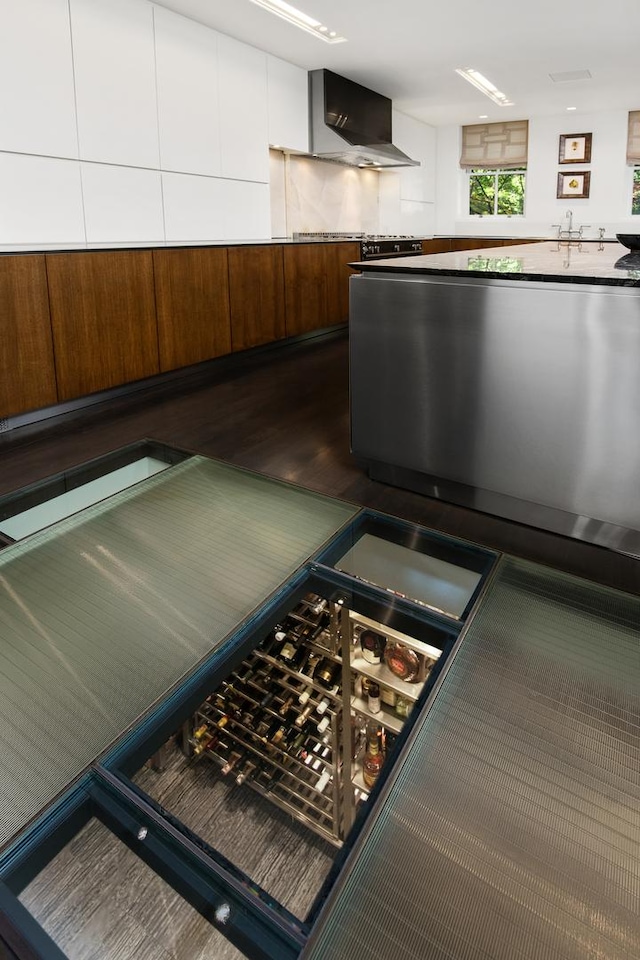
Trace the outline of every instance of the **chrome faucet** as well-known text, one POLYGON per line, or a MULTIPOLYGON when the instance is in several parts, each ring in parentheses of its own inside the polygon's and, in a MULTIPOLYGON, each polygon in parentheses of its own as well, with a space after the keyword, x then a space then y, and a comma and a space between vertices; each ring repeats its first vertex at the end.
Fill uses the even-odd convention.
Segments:
POLYGON ((583 229, 591 225, 582 225, 578 228, 574 230, 573 223, 573 211, 568 209, 565 215, 567 223, 566 228, 559 224, 552 224, 551 227, 556 227, 558 231, 557 238, 559 242, 570 242, 574 241, 581 242, 583 235, 583 229))

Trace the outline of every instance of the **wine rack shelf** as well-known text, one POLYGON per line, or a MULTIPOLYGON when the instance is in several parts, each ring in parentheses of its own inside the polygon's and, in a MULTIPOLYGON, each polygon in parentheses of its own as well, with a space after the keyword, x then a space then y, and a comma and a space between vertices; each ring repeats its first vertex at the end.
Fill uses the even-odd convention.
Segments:
POLYGON ((377 631, 381 642, 401 642, 424 657, 429 664, 441 655, 441 650, 414 639, 315 594, 308 594, 212 693, 189 720, 184 739, 195 762, 205 758, 214 762, 233 785, 250 787, 336 846, 342 843, 359 805, 371 793, 363 778, 363 765, 374 780, 384 763, 384 746, 400 733, 407 718, 395 712, 388 699, 402 696, 407 714, 413 709, 425 682, 408 682, 395 675, 384 662, 371 663, 359 654, 362 630, 377 631), (368 680, 368 695, 352 695, 357 678, 368 680), (384 691, 378 702, 370 697, 376 684, 384 691))

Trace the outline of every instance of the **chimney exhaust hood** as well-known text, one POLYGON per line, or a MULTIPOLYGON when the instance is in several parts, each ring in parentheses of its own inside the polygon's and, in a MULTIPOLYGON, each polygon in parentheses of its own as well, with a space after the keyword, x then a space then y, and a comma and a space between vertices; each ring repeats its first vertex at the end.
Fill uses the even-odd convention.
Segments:
POLYGON ((310 139, 312 152, 321 158, 333 160, 351 165, 381 168, 419 166, 419 161, 413 160, 391 143, 392 100, 325 69, 320 69, 309 72, 310 116, 311 122, 310 139))

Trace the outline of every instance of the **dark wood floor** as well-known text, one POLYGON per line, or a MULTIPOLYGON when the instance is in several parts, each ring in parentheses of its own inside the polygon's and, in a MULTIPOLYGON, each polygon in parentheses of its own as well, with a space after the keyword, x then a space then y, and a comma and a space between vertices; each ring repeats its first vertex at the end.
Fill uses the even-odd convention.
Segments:
POLYGON ((203 385, 184 383, 165 390, 104 403, 80 414, 60 416, 40 426, 25 427, 0 435, 0 495, 142 438, 152 438, 218 458, 331 495, 371 507, 509 553, 543 563, 640 595, 640 562, 600 548, 373 482, 353 461, 349 449, 348 376, 348 343, 345 335, 249 354, 239 362, 214 364, 209 381, 203 385))

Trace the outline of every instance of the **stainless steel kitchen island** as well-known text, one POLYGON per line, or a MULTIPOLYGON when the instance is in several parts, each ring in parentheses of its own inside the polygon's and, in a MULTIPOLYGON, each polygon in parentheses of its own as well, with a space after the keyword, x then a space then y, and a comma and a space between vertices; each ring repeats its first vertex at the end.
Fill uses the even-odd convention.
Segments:
POLYGON ((618 243, 540 243, 504 248, 355 263, 361 274, 350 279, 351 432, 353 453, 375 479, 634 554, 640 554, 640 441, 640 260, 618 243))

